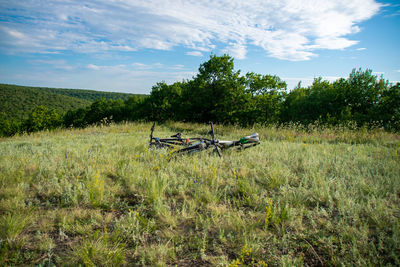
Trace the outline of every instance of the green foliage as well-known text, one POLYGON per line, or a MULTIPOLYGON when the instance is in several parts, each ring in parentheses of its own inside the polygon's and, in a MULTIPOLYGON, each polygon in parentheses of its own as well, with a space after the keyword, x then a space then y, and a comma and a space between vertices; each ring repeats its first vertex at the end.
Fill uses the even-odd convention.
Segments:
POLYGON ((151 107, 151 112, 143 114, 145 119, 162 121, 169 120, 200 122, 214 121, 223 123, 244 125, 298 122, 307 125, 316 121, 329 125, 346 124, 353 121, 359 126, 378 126, 393 130, 399 130, 399 117, 400 103, 398 95, 399 85, 391 85, 385 80, 373 75, 371 70, 353 70, 347 79, 339 79, 333 82, 325 81, 321 78, 316 78, 310 87, 302 88, 300 82, 298 87, 286 94, 286 83, 276 76, 251 73, 241 76, 239 71, 234 70, 233 58, 226 55, 220 57, 212 55, 208 61, 200 65, 198 75, 191 80, 175 83, 171 85, 160 83, 153 87, 153 92, 143 105, 151 107))
MULTIPOLYGON (((26 119, 31 111, 35 108, 40 105, 46 106, 50 109, 54 109, 61 114, 68 110, 70 110, 87 107, 93 102, 102 98, 112 100, 116 100, 120 99, 124 101, 133 96, 133 94, 87 90, 75 89, 64 89, 40 87, 33 87, 4 84, 0 84, 0 113, 4 112, 8 118, 12 118, 21 120, 26 119)), ((143 97, 143 95, 135 95, 139 97, 143 97)))
POLYGON ((400 129, 400 83, 398 83, 390 87, 389 90, 385 90, 382 94, 382 100, 378 103, 377 112, 375 115, 379 121, 383 121, 385 123, 384 127, 389 128, 400 129))
POLYGON ((119 122, 125 120, 131 120, 140 119, 136 112, 135 106, 142 102, 140 98, 134 96, 126 101, 126 103, 121 100, 108 100, 102 98, 94 102, 88 107, 75 110, 70 110, 66 112, 63 118, 63 123, 65 127, 85 127, 89 125, 96 124, 103 124, 107 125, 113 122, 119 122))
POLYGON ((94 123, 97 123, 106 117, 113 116, 115 121, 119 121, 128 119, 139 119, 138 115, 126 118, 127 114, 121 108, 125 99, 128 104, 133 104, 132 99, 139 103, 143 99, 144 95, 135 95, 124 93, 117 93, 75 89, 63 89, 21 86, 4 84, 0 84, 0 136, 10 136, 25 131, 30 132, 45 129, 50 129, 60 126, 60 122, 55 123, 54 119, 44 118, 37 118, 43 116, 43 111, 39 111, 41 105, 54 113, 45 116, 61 116, 65 115, 64 124, 68 127, 72 125, 79 127, 94 123), (93 106, 91 110, 86 111, 93 101, 96 102, 101 101, 106 102, 100 109, 96 107, 97 103, 93 106), (106 111, 104 105, 108 105, 107 106, 108 111, 106 111), (109 112, 112 108, 112 114, 109 112), (66 112, 70 111, 67 115, 66 112), (40 122, 41 119, 45 120, 40 122))
POLYGON ((258 74, 249 73, 244 76, 240 76, 240 71, 235 71, 233 59, 227 55, 221 56, 211 55, 209 60, 200 65, 198 75, 192 80, 174 83, 171 86, 161 82, 154 86, 150 96, 147 100, 147 104, 151 106, 151 115, 144 117, 153 120, 163 121, 168 120, 174 120, 200 122, 206 122, 210 121, 226 123, 238 123, 244 125, 249 125, 259 122, 273 122, 279 119, 280 106, 283 100, 283 93, 287 85, 276 76, 267 75, 263 76, 258 74))
POLYGON ((268 75, 263 75, 252 73, 246 73, 246 83, 247 87, 246 92, 251 94, 252 97, 246 102, 250 103, 247 105, 248 109, 246 110, 248 114, 244 120, 248 121, 249 126, 257 122, 270 123, 278 122, 284 98, 284 94, 287 86, 286 83, 276 76, 268 75))
POLYGON ((72 110, 68 110, 65 114, 63 119, 63 123, 65 127, 83 127, 87 126, 87 123, 85 118, 87 113, 87 109, 81 108, 80 109, 72 110))
MULTIPOLYGON (((116 100, 120 99, 122 100, 126 100, 132 96, 133 96, 133 94, 127 93, 111 92, 101 91, 90 90, 76 89, 71 89, 49 88, 39 88, 42 90, 46 92, 56 93, 56 94, 68 96, 84 100, 89 100, 87 101, 93 102, 102 98, 112 100, 116 100)), ((136 94, 135 95, 139 97, 143 97, 145 95, 136 94)))
POLYGON ((17 86, 15 85, 0 84, 0 112, 4 112, 8 118, 16 119, 20 121, 27 119, 30 113, 38 106, 43 105, 50 109, 54 109, 61 114, 67 110, 75 109, 88 106, 91 102, 89 100, 77 98, 70 96, 57 93, 59 91, 36 87, 17 86))
POLYGON ((29 115, 28 119, 24 122, 24 128, 28 132, 32 132, 39 131, 47 129, 54 129, 60 127, 62 124, 62 119, 60 115, 54 110, 51 110, 46 107, 41 105, 41 106, 36 107, 29 115))
POLYGON ((195 121, 204 122, 210 121, 232 123, 237 122, 237 117, 236 115, 241 98, 244 93, 244 81, 243 77, 240 77, 240 71, 235 71, 234 68, 233 58, 227 55, 219 57, 213 54, 208 61, 200 65, 199 70, 199 74, 194 78, 193 83, 195 86, 186 95, 192 99, 191 106, 192 117, 196 118, 195 121))
POLYGON ((175 83, 171 85, 168 85, 164 82, 160 82, 152 87, 151 95, 150 93, 152 115, 152 119, 160 121, 165 121, 180 115, 179 107, 181 103, 182 88, 184 87, 184 83, 175 83))
POLYGON ((388 81, 371 74, 372 70, 353 70, 347 79, 338 79, 332 83, 328 81, 324 81, 320 78, 315 79, 312 85, 307 88, 298 87, 288 93, 283 104, 283 111, 280 118, 284 122, 300 122, 304 124, 312 123, 318 120, 323 123, 331 125, 353 121, 360 126, 365 125, 377 125, 388 129, 399 130, 399 117, 400 103, 398 95, 399 85, 390 85, 388 81))
POLYGON ((18 120, 10 118, 3 112, 0 112, 0 136, 10 136, 14 135, 19 132, 20 132, 21 128, 21 124, 18 120))

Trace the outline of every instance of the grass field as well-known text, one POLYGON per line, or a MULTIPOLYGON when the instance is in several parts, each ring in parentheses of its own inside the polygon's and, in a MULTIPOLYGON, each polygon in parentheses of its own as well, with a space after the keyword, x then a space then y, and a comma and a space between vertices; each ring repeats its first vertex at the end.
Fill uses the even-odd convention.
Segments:
MULTIPOLYGON (((379 129, 373 130, 312 127, 306 130, 295 124, 284 128, 270 127, 256 127, 252 129, 215 125, 216 137, 222 139, 235 139, 256 131, 260 133, 261 145, 242 152, 224 152, 223 159, 208 151, 170 160, 167 150, 149 150, 147 146, 150 124, 139 123, 105 126, 78 130, 61 130, 0 139, 0 265, 75 266, 79 264, 87 266, 147 265, 152 266, 176 265, 219 266, 316 266, 400 265, 400 135, 387 133, 379 129)), ((182 131, 184 135, 207 135, 208 125, 168 123, 157 127, 155 133, 163 137, 182 131)))

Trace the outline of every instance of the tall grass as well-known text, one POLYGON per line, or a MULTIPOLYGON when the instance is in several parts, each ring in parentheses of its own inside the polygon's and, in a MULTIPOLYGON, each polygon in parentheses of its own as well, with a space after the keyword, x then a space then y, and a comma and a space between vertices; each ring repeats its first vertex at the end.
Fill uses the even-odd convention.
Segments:
MULTIPOLYGON (((221 159, 210 151, 169 159, 168 150, 152 150, 147 147, 150 123, 127 123, 108 127, 94 127, 77 130, 61 130, 19 136, 0 140, 0 261, 2 265, 110 265, 173 265, 262 266, 266 264, 288 266, 315 265, 400 265, 400 235, 399 210, 400 182, 400 136, 377 129, 328 128, 296 125, 262 127, 256 125, 250 129, 229 126, 215 125, 216 135, 219 139, 235 139, 255 131, 260 132, 261 145, 242 152, 225 151, 221 159)), ((168 136, 180 130, 185 135, 207 135, 208 125, 176 123, 171 122, 156 127, 155 135, 168 136)))

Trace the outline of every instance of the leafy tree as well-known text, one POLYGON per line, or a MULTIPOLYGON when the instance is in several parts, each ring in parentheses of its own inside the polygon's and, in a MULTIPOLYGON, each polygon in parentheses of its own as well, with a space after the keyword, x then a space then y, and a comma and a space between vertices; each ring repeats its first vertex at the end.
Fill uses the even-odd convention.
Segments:
POLYGON ((87 124, 95 124, 100 122, 104 119, 106 118, 110 118, 112 115, 112 106, 113 100, 107 100, 103 98, 100 99, 92 103, 88 109, 85 118, 85 120, 87 124))
POLYGON ((310 92, 310 90, 306 88, 298 87, 293 89, 290 93, 286 95, 283 105, 281 115, 281 121, 286 122, 291 122, 289 121, 298 122, 304 122, 308 121, 310 111, 307 105, 308 96, 310 92))
POLYGON ((110 105, 109 109, 109 113, 108 120, 115 122, 120 122, 124 120, 126 120, 127 116, 125 112, 125 104, 123 100, 122 99, 119 99, 115 100, 109 100, 109 105, 110 105))
POLYGON ((158 121, 163 121, 176 119, 178 116, 181 95, 182 93, 182 84, 178 82, 168 86, 165 82, 160 82, 153 86, 150 96, 152 112, 152 116, 158 121))
POLYGON ((249 106, 247 120, 249 124, 257 122, 275 122, 279 121, 280 114, 285 92, 287 87, 286 82, 283 81, 277 76, 256 74, 256 73, 251 72, 246 74, 246 93, 250 93, 252 97, 247 101, 252 102, 249 106))
POLYGON ((364 71, 353 69, 347 79, 339 79, 331 84, 329 81, 324 81, 320 78, 315 79, 312 85, 307 88, 296 88, 286 96, 284 107, 284 111, 281 118, 285 121, 296 121, 304 123, 309 123, 318 119, 329 124, 335 124, 352 120, 356 121, 359 125, 370 124, 376 121, 388 121, 387 116, 381 116, 383 109, 390 114, 394 114, 393 110, 388 111, 390 105, 383 105, 384 96, 386 96, 385 102, 389 103, 391 99, 395 99, 395 88, 389 95, 388 90, 388 82, 382 78, 378 79, 376 75, 372 75, 372 71, 368 69, 364 71))
POLYGON ((0 136, 11 136, 17 134, 19 131, 20 133, 21 124, 20 122, 14 119, 8 117, 4 112, 0 112, 0 136))
POLYGON ((332 83, 332 88, 331 92, 327 97, 333 101, 333 105, 331 108, 331 118, 327 122, 331 124, 336 123, 344 123, 349 121, 353 121, 353 111, 349 103, 349 99, 347 98, 348 92, 347 93, 348 87, 348 82, 345 78, 340 78, 332 83))
POLYGON ((265 95, 272 92, 279 92, 286 91, 287 86, 286 82, 281 80, 278 76, 272 75, 265 75, 257 74, 253 72, 250 72, 246 74, 246 86, 247 84, 246 92, 250 93, 254 96, 261 95, 265 95))
POLYGON ((349 76, 345 90, 346 105, 349 105, 355 120, 360 124, 362 124, 378 120, 379 118, 376 113, 378 107, 384 92, 388 90, 388 82, 382 78, 378 79, 376 75, 372 75, 372 70, 368 69, 364 71, 360 69, 357 70, 353 69, 349 76))
POLYGON ((391 128, 395 130, 400 130, 400 84, 399 82, 390 87, 389 90, 385 91, 382 95, 382 100, 379 104, 378 110, 379 118, 384 124, 385 128, 391 128))
POLYGON ((62 124, 62 119, 60 115, 53 109, 49 109, 45 106, 41 105, 37 107, 36 107, 29 115, 28 119, 24 122, 24 127, 27 132, 33 132, 48 129, 54 129, 61 126, 62 124))
POLYGON ((186 91, 184 95, 185 99, 191 99, 190 111, 191 115, 190 117, 196 121, 203 122, 211 121, 220 122, 233 123, 238 121, 237 115, 240 103, 244 93, 244 89, 245 79, 240 76, 240 71, 234 71, 234 65, 233 58, 227 55, 221 56, 211 55, 208 61, 200 65, 199 70, 199 74, 194 78, 193 82, 186 88, 191 91, 186 91))
POLYGON ((144 111, 144 109, 147 104, 145 105, 144 102, 147 101, 146 98, 140 96, 134 95, 127 99, 124 103, 124 108, 123 112, 124 116, 124 119, 127 120, 133 121, 146 118, 146 114, 144 111))
POLYGON ((87 110, 83 108, 79 108, 79 109, 67 111, 63 118, 63 125, 66 127, 83 127, 87 126, 86 118, 87 110))

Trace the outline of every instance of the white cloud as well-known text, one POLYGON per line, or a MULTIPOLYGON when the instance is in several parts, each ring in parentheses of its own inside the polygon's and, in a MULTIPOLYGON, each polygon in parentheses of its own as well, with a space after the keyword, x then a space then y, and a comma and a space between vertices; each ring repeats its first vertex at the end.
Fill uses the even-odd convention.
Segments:
POLYGON ((375 72, 375 71, 371 74, 376 75, 380 75, 378 76, 383 75, 386 73, 384 72, 375 72))
POLYGON ((355 50, 359 51, 363 51, 367 49, 368 48, 360 47, 362 48, 358 48, 355 50))
POLYGON ((316 56, 319 49, 344 49, 358 43, 358 41, 349 39, 349 35, 360 32, 359 23, 370 18, 378 12, 382 6, 374 0, 327 0, 323 1, 307 0, 236 0, 173 1, 165 0, 126 0, 83 2, 78 0, 64 1, 39 0, 35 1, 22 0, 10 2, 0 7, 0 12, 2 19, 0 49, 9 52, 23 51, 28 52, 54 52, 68 50, 85 53, 104 51, 134 51, 145 48, 163 50, 170 50, 179 45, 193 50, 186 55, 201 56, 203 52, 214 50, 226 51, 238 59, 245 58, 250 45, 261 47, 271 57, 293 61, 306 60, 316 56))
POLYGON ((28 60, 27 62, 34 65, 50 65, 52 68, 59 69, 67 71, 75 69, 74 68, 74 67, 70 65, 64 60, 48 60, 40 59, 36 59, 34 60, 28 60))
POLYGON ((146 64, 138 62, 136 62, 131 65, 137 70, 141 70, 156 69, 163 68, 164 66, 163 64, 158 62, 153 64, 146 64))
POLYGON ((180 70, 184 69, 185 66, 181 64, 177 64, 173 66, 172 65, 171 69, 180 70))
MULTIPOLYGON (((281 79, 285 81, 286 81, 288 90, 291 90, 295 88, 298 84, 300 81, 302 87, 307 87, 312 85, 316 77, 285 77, 281 79)), ((322 80, 327 80, 325 81, 333 82, 343 77, 335 76, 322 76, 322 80)))
POLYGON ((101 68, 102 67, 92 64, 88 64, 87 67, 88 69, 95 70, 100 70, 101 68))
POLYGON ((150 65, 138 62, 136 62, 132 64, 133 67, 137 69, 150 69, 151 67, 150 65))
POLYGON ((185 53, 187 54, 185 55, 195 56, 199 57, 203 56, 202 52, 198 51, 190 51, 185 53))
POLYGON ((115 89, 125 92, 148 93, 150 88, 159 81, 164 81, 168 83, 189 79, 196 75, 196 72, 185 69, 184 65, 165 65, 160 63, 148 64, 137 62, 127 65, 123 64, 113 65, 103 65, 89 64, 79 72, 79 85, 69 85, 71 82, 76 80, 76 76, 69 81, 66 79, 66 85, 57 84, 56 88, 61 86, 66 88, 69 86, 75 88, 79 87, 88 88, 93 88, 106 90, 115 89))
POLYGON ((226 49, 222 51, 226 52, 232 56, 237 59, 242 59, 246 58, 247 48, 245 47, 247 46, 242 43, 233 42, 235 43, 230 43, 226 49))

